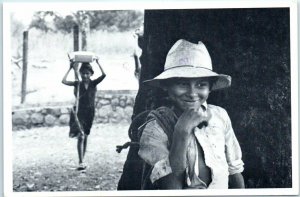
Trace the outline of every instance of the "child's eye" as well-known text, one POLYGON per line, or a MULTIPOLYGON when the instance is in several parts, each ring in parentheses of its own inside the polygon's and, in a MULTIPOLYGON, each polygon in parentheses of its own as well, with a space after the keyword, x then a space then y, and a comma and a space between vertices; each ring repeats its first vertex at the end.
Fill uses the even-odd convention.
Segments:
POLYGON ((208 86, 208 83, 199 83, 198 82, 197 87, 203 88, 208 86))
POLYGON ((178 82, 177 85, 182 86, 187 86, 190 85, 186 82, 178 82))

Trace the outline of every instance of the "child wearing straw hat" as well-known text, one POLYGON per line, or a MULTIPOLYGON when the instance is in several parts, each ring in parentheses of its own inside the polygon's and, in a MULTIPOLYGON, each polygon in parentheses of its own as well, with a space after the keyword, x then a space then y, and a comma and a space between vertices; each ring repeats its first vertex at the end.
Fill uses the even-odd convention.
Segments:
POLYGON ((174 44, 168 53, 164 67, 164 71, 154 79, 143 82, 151 86, 160 87, 167 91, 171 104, 169 108, 173 115, 152 120, 147 123, 140 139, 140 148, 138 154, 150 167, 148 173, 145 173, 144 178, 148 175, 148 180, 145 179, 142 185, 142 189, 211 189, 244 188, 244 180, 242 174, 244 168, 241 149, 232 127, 230 119, 225 109, 218 106, 207 104, 207 100, 210 92, 229 87, 231 83, 231 77, 227 75, 218 74, 212 70, 212 64, 210 56, 205 46, 202 42, 195 44, 182 39, 174 44), (169 127, 171 131, 167 131, 165 124, 160 124, 172 116, 176 117, 174 123, 169 127), (166 134, 172 133, 171 138, 166 134))

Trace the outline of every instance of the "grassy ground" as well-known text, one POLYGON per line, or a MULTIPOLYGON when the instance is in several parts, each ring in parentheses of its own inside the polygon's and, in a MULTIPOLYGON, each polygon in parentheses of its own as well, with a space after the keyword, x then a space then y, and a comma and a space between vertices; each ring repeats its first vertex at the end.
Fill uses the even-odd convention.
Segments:
POLYGON ((119 155, 115 150, 116 145, 122 144, 128 140, 127 133, 128 125, 124 124, 98 124, 93 126, 91 133, 88 140, 88 149, 86 155, 85 162, 89 165, 85 173, 78 172, 76 169, 78 162, 76 147, 76 139, 72 139, 68 137, 68 127, 39 128, 35 129, 13 132, 13 190, 17 192, 20 191, 86 191, 109 190, 116 190, 117 184, 121 174, 124 162, 126 158, 128 150, 123 150, 119 155))

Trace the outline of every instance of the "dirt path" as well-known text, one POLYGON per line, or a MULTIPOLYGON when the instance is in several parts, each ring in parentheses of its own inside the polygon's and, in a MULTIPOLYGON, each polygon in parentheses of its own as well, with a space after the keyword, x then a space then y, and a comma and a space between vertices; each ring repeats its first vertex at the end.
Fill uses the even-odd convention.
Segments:
POLYGON ((88 165, 87 173, 81 173, 75 170, 78 163, 78 158, 76 148, 76 139, 72 139, 68 137, 68 127, 39 128, 35 129, 13 132, 13 191, 86 191, 109 190, 116 190, 117 185, 128 150, 124 150, 119 154, 115 151, 115 147, 128 141, 127 133, 128 125, 122 124, 98 124, 93 126, 91 133, 88 140, 88 146, 85 161, 88 165))

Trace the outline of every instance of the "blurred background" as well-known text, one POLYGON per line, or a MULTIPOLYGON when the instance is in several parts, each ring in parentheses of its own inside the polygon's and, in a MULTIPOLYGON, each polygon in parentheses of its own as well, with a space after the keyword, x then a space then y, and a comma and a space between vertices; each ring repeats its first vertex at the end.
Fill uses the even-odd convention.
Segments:
MULTIPOLYGON (((19 106, 21 101, 23 44, 23 32, 28 30, 28 59, 26 87, 26 98, 23 105, 34 105, 57 102, 67 102, 74 99, 72 88, 65 86, 61 83, 62 78, 69 67, 68 53, 74 51, 74 26, 78 24, 79 30, 79 50, 91 51, 97 54, 100 58, 100 62, 108 77, 101 83, 98 89, 105 90, 138 90, 138 81, 134 74, 135 68, 133 53, 140 54, 140 49, 137 45, 137 37, 135 32, 140 30, 143 24, 143 10, 128 10, 124 11, 120 10, 76 11, 25 11, 19 12, 11 12, 11 25, 12 79, 12 96, 13 106, 19 106), (85 34, 85 38, 83 38, 83 30, 85 34)), ((94 63, 95 76, 99 76, 99 67, 94 63)), ((73 77, 72 72, 69 76, 73 77)))

